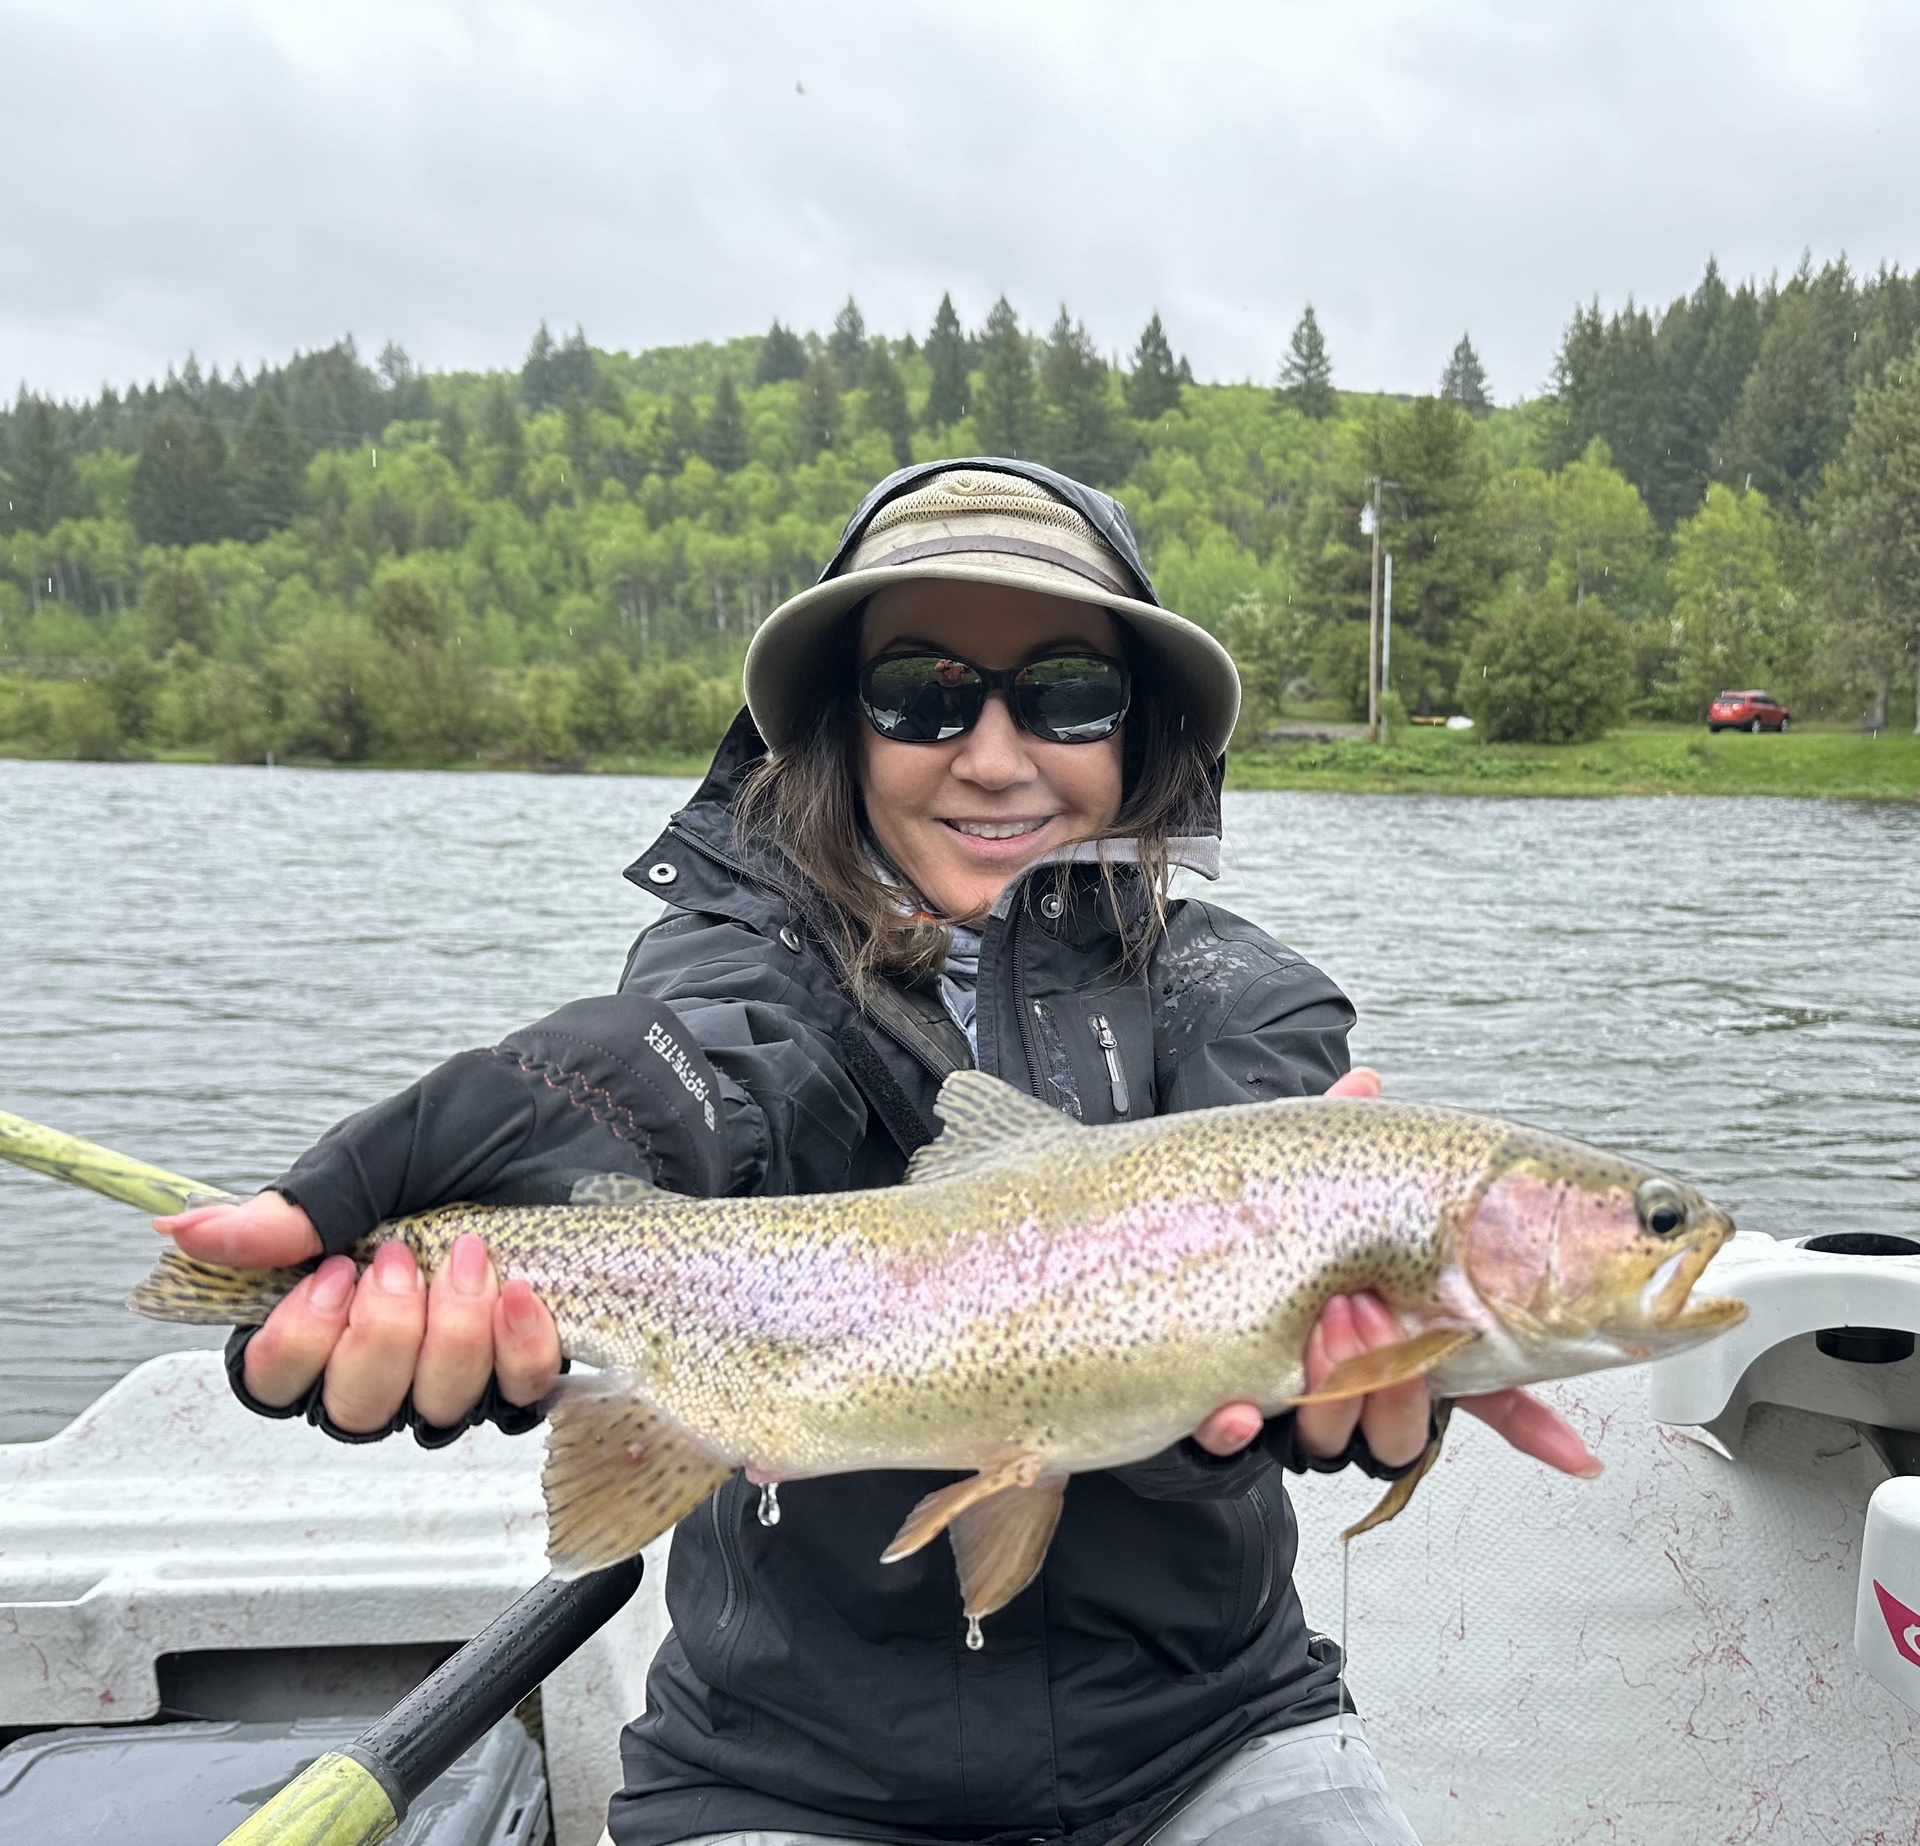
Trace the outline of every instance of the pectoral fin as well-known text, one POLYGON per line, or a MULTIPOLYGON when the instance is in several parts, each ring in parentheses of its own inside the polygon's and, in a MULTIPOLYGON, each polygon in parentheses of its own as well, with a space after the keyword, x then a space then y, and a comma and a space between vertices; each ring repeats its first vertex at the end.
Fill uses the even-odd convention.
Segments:
POLYGON ((881 1562, 893 1563, 917 1552, 970 1508, 1010 1489, 1032 1487, 1046 1466, 1038 1454, 1023 1453, 922 1498, 883 1553, 881 1562))
POLYGON ((1052 1475, 1030 1486, 1006 1489, 974 1503, 952 1520, 948 1533, 956 1558, 965 1615, 976 1619, 995 1613, 1023 1590, 1038 1573, 1061 1514, 1066 1478, 1052 1475))
POLYGON ((1409 1472, 1391 1483, 1383 1497, 1365 1517, 1341 1533, 1342 1542, 1346 1542, 1396 1517, 1410 1501, 1415 1490, 1432 1469, 1439 1457, 1452 1410, 1452 1400, 1436 1399, 1433 1409, 1434 1433, 1426 1449, 1409 1472))
POLYGON ((548 1512, 548 1553, 555 1577, 574 1578, 632 1556, 706 1499, 732 1472, 727 1463, 644 1400, 617 1374, 564 1384, 549 1406, 550 1431, 543 1476, 548 1512))
POLYGON ((1357 1354, 1337 1364, 1316 1390, 1292 1400, 1292 1405, 1333 1402, 1353 1398, 1425 1375, 1451 1356, 1476 1342, 1483 1336, 1472 1328, 1432 1328, 1395 1343, 1357 1354))

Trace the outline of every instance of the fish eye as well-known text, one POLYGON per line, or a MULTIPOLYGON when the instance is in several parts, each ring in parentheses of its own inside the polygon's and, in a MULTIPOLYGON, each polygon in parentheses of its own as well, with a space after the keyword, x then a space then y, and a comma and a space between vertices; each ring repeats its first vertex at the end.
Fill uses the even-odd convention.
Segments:
POLYGON ((1671 1236, 1685 1228, 1688 1217, 1687 1203, 1679 1188, 1669 1181, 1652 1178, 1641 1185, 1636 1196, 1638 1214, 1643 1227, 1654 1235, 1662 1237, 1671 1236))

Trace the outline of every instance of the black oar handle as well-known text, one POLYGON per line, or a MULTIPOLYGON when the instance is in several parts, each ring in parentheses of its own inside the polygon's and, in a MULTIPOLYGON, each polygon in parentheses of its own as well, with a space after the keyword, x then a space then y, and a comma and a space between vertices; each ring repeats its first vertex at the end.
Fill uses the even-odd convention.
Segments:
POLYGON ((345 1752, 375 1776, 393 1803, 396 1821, 403 1818, 411 1802, 631 1600, 642 1578, 643 1560, 637 1555, 617 1565, 568 1582, 547 1577, 528 1591, 360 1736, 345 1752))

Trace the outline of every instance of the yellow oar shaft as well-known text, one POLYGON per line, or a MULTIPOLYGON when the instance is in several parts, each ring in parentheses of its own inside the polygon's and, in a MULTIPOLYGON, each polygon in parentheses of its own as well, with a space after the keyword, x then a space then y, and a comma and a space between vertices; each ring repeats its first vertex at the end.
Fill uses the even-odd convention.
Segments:
POLYGON ((153 1214, 171 1214, 194 1204, 231 1199, 234 1194, 0 1110, 0 1158, 121 1201, 153 1214))

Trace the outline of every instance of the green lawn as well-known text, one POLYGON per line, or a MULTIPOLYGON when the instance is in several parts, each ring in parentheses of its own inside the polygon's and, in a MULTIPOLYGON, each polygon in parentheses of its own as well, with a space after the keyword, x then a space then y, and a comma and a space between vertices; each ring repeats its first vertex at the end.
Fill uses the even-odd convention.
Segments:
POLYGON ((1883 800, 1920 799, 1920 737, 1894 731, 1870 737, 1851 730, 1794 729, 1785 735, 1728 732, 1713 736, 1702 726, 1638 726, 1584 745, 1540 746, 1482 743, 1475 734, 1409 726, 1386 745, 1351 742, 1279 744, 1232 755, 1227 786, 1238 789, 1316 789, 1355 792, 1407 792, 1566 795, 1653 794, 1809 796, 1883 800))

